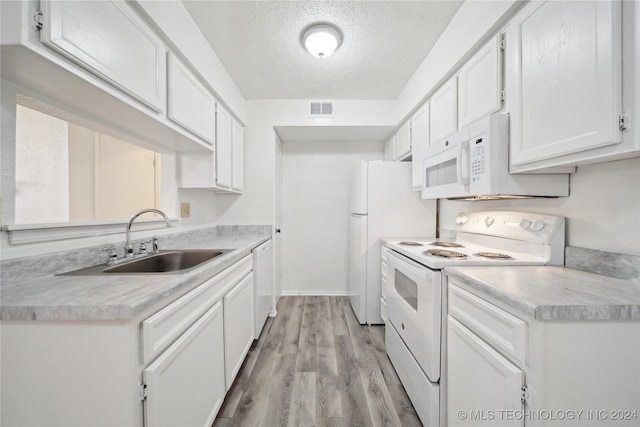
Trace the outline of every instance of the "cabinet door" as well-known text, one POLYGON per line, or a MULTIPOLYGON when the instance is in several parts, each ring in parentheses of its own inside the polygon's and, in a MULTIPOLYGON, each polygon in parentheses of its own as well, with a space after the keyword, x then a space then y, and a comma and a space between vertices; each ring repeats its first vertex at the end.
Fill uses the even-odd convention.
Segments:
POLYGON ((253 273, 250 273, 232 290, 224 297, 224 302, 225 374, 227 389, 230 388, 236 376, 253 341, 254 335, 254 302, 253 273))
POLYGON ((384 149, 384 160, 387 161, 395 161, 396 159, 396 137, 397 136, 393 135, 386 141, 384 149))
POLYGON ((425 103, 411 118, 412 138, 412 186, 414 191, 421 190, 423 182, 423 161, 426 150, 429 146, 430 141, 429 136, 429 104, 425 103))
POLYGON ((215 142, 215 106, 216 102, 212 94, 204 87, 184 64, 174 56, 169 53, 168 58, 168 118, 187 130, 203 139, 211 144, 215 142))
POLYGON ((511 117, 511 170, 518 172, 537 169, 541 166, 565 166, 561 156, 583 152, 590 149, 618 143, 622 140, 618 125, 618 115, 621 111, 620 36, 620 3, 616 1, 575 2, 570 1, 531 2, 516 16, 506 31, 508 100, 511 117), (532 163, 546 161, 536 166, 532 163))
POLYGON ((225 189, 230 189, 232 182, 232 156, 233 120, 231 116, 223 107, 218 104, 216 118, 216 182, 218 187, 225 189))
POLYGON ((154 110, 159 112, 164 110, 165 98, 165 59, 164 48, 160 40, 124 1, 42 1, 45 22, 41 35, 42 42, 105 80, 154 110))
POLYGON ((445 137, 457 131, 458 126, 457 121, 457 79, 454 77, 445 83, 433 96, 429 101, 430 107, 430 141, 433 142, 445 137))
POLYGON ((147 396, 144 403, 145 417, 145 426, 211 426, 225 396, 224 361, 223 318, 222 302, 219 302, 208 311, 170 347, 155 360, 143 373, 147 396))
POLYGON ((472 57, 461 69, 458 74, 458 112, 459 126, 463 127, 488 114, 498 111, 502 104, 500 94, 502 88, 501 57, 500 44, 501 36, 499 35, 491 40, 472 57))
POLYGON ((452 317, 448 315, 447 388, 447 410, 449 426, 496 426, 524 426, 524 420, 509 419, 500 415, 508 411, 520 411, 524 408, 521 399, 521 388, 524 384, 524 372, 510 362, 482 340, 452 317))
POLYGON ((396 153, 395 160, 401 160, 411 154, 411 124, 409 120, 401 126, 398 130, 396 134, 396 153))
POLYGON ((244 131, 242 126, 233 119, 232 138, 232 188, 234 191, 241 192, 244 187, 244 166, 243 162, 244 136, 244 131))
POLYGON ((215 152, 205 154, 192 154, 180 153, 177 157, 177 164, 178 188, 195 188, 210 189, 216 187, 215 174, 215 152))

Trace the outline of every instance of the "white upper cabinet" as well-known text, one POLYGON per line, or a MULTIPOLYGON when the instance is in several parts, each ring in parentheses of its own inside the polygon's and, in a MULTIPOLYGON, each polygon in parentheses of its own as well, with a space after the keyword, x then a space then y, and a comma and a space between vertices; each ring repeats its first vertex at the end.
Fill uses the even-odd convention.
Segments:
POLYGON ((222 189, 231 189, 232 179, 232 151, 233 119, 227 110, 218 104, 216 118, 216 129, 217 133, 216 140, 216 186, 222 189))
POLYGON ((244 157, 243 153, 244 147, 244 128, 235 120, 233 121, 232 136, 232 190, 236 192, 241 192, 244 188, 244 172, 243 161, 244 157))
POLYGON ((511 22, 506 31, 506 94, 511 117, 511 138, 510 155, 512 172, 525 172, 560 166, 574 165, 590 157, 589 150, 620 143, 622 136, 619 126, 619 115, 622 111, 621 98, 621 28, 620 1, 549 1, 531 3, 525 6, 511 22))
POLYGON ((453 77, 438 89, 429 101, 430 107, 430 141, 436 141, 449 135, 457 131, 458 127, 457 118, 457 78, 453 77))
POLYGON ((500 110, 502 106, 501 95, 502 87, 501 56, 501 36, 497 36, 491 40, 474 55, 460 70, 458 74, 458 121, 459 127, 463 127, 484 116, 500 110))
POLYGON ((197 188, 208 189, 221 193, 241 193, 244 188, 244 128, 230 114, 225 108, 218 104, 216 115, 216 125, 215 152, 200 154, 189 154, 183 153, 178 156, 178 187, 183 188, 197 188))
POLYGON ((384 148, 384 160, 387 161, 395 161, 396 159, 395 153, 396 143, 396 137, 394 133, 385 143, 384 148))
POLYGON ((412 184, 413 190, 421 190, 423 178, 423 161, 426 150, 430 146, 429 127, 429 103, 425 103, 419 110, 417 110, 411 118, 411 126, 412 166, 412 184))
POLYGON ((210 91, 201 84, 193 73, 177 58, 173 54, 168 54, 168 118, 190 132, 211 144, 215 143, 215 115, 216 101, 210 91))
POLYGON ((411 155, 411 124, 409 120, 408 120, 399 128, 396 134, 396 143, 395 160, 401 160, 411 155))
POLYGON ((41 38, 43 43, 91 71, 156 112, 164 111, 166 97, 165 78, 166 72, 164 47, 161 41, 132 9, 124 1, 42 1, 44 23, 41 38))

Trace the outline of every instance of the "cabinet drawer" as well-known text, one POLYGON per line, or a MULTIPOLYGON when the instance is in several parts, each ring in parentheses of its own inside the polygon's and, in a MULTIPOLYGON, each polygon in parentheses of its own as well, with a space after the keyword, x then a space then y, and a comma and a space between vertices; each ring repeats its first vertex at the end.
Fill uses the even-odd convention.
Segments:
POLYGON ((381 317, 384 325, 385 324, 386 326, 387 322, 387 309, 386 300, 383 296, 383 298, 381 298, 381 317))
POLYGON ((228 291, 230 286, 238 282, 252 271, 252 259, 249 255, 207 281, 142 322, 142 355, 144 365, 152 360, 173 342, 208 309, 224 296, 224 293, 228 291))
POLYGON ((527 323, 490 303, 450 283, 449 290, 449 314, 473 331, 501 352, 512 357, 518 362, 526 363, 527 323))
MULTIPOLYGON (((385 274, 383 274, 381 278, 381 294, 382 298, 386 299, 388 294, 388 283, 387 278, 385 274)), ((384 270, 384 265, 383 268, 384 270)))

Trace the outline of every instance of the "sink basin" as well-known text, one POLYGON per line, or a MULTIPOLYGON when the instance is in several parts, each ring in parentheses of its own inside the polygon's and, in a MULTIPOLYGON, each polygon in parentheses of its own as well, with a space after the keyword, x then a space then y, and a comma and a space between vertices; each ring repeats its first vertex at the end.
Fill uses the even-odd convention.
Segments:
POLYGON ((109 267, 103 270, 104 273, 159 273, 174 272, 192 268, 209 260, 217 257, 223 254, 223 251, 213 250, 182 250, 176 251, 164 252, 124 263, 120 265, 109 267))
POLYGON ((157 254, 152 255, 127 261, 117 265, 109 267, 102 265, 95 266, 60 274, 61 275, 78 275, 82 276, 89 275, 118 274, 149 274, 180 273, 193 268, 203 263, 230 252, 230 250, 211 249, 213 250, 164 250, 157 254))

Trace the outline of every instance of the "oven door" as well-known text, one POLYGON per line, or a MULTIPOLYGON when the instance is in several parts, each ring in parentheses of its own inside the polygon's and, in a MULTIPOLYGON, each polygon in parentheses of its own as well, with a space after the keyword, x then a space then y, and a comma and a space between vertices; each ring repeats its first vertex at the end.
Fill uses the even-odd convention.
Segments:
POLYGON ((389 251, 388 261, 387 310, 388 319, 394 327, 413 356, 431 382, 437 382, 440 377, 441 334, 442 286, 441 271, 427 268, 394 251, 389 251))
POLYGON ((469 129, 466 128, 435 143, 427 149, 423 163, 423 176, 422 199, 430 199, 460 197, 467 196, 469 191, 470 166, 469 157, 469 129))

